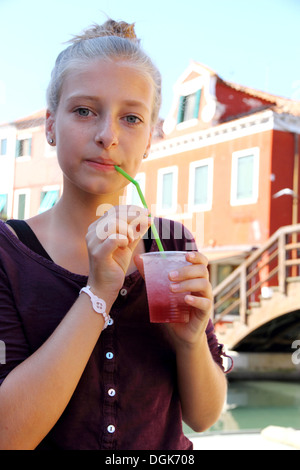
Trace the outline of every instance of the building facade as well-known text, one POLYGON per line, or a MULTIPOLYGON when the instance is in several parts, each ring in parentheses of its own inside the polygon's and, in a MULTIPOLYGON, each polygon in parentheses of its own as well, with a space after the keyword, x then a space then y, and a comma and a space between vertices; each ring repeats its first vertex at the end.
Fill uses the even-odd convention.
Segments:
POLYGON ((0 201, 2 200, 0 215, 3 219, 8 218, 14 218, 25 219, 33 216, 51 207, 58 199, 62 191, 62 175, 57 162, 55 149, 48 145, 45 138, 45 110, 24 118, 7 125, 0 126, 0 142, 1 146, 0 167, 0 201), (2 204, 6 200, 6 205, 2 204))
POLYGON ((139 177, 143 183, 147 201, 152 204, 156 215, 165 216, 182 221, 193 233, 200 249, 204 252, 210 261, 213 284, 220 282, 235 266, 239 264, 256 248, 262 245, 279 227, 299 221, 298 199, 287 194, 277 198, 278 192, 288 188, 298 195, 299 165, 298 149, 300 126, 300 103, 274 96, 224 81, 213 72, 193 61, 174 86, 174 99, 172 108, 163 125, 164 138, 153 144, 149 158, 143 162, 139 177))

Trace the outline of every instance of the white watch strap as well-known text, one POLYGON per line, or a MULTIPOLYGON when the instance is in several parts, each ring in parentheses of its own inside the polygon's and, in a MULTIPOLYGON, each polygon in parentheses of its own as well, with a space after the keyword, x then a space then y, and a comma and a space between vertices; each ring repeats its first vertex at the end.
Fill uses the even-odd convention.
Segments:
POLYGON ((92 293, 90 286, 85 286, 87 287, 84 287, 80 290, 79 295, 83 292, 87 294, 90 298, 93 306, 94 311, 102 315, 105 321, 104 329, 106 328, 110 319, 109 315, 107 315, 106 310, 106 302, 92 293))

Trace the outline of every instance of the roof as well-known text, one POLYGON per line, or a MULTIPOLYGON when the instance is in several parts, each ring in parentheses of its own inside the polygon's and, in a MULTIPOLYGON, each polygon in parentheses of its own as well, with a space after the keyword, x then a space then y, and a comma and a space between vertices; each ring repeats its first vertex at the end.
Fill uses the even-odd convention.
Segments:
POLYGON ((235 90, 245 93, 254 98, 262 99, 270 103, 270 107, 276 112, 280 114, 284 113, 291 114, 296 116, 300 116, 300 101, 298 101, 279 96, 235 83, 222 79, 216 72, 200 62, 192 61, 191 67, 194 65, 203 69, 212 76, 216 77, 218 81, 235 90))
POLYGON ((44 124, 45 120, 46 112, 45 108, 36 112, 28 116, 19 119, 14 121, 13 124, 15 124, 18 130, 19 129, 33 127, 35 127, 44 124))
POLYGON ((223 83, 227 86, 235 90, 240 91, 249 95, 255 98, 259 98, 269 102, 271 106, 274 111, 280 114, 284 113, 291 114, 296 116, 300 116, 300 101, 297 101, 282 97, 248 87, 221 79, 219 76, 217 76, 218 80, 223 83))

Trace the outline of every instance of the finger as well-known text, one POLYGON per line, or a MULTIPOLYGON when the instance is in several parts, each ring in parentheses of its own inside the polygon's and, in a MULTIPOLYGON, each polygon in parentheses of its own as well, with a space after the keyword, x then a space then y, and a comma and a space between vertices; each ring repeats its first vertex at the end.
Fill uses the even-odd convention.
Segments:
POLYGON ((188 279, 192 279, 201 278, 209 279, 209 273, 207 267, 203 264, 197 264, 193 265, 189 265, 179 268, 176 270, 170 272, 169 275, 169 279, 172 281, 180 281, 188 279))
POLYGON ((112 216, 110 216, 100 220, 96 226, 96 235, 99 240, 103 241, 115 234, 119 234, 127 237, 131 242, 134 238, 133 229, 127 224, 126 220, 122 219, 116 219, 112 216))
POLYGON ((186 255, 186 259, 193 264, 203 264, 206 266, 208 266, 208 260, 205 255, 197 251, 192 251, 194 252, 188 252, 186 255))
POLYGON ((134 256, 134 262, 138 270, 143 278, 145 279, 144 268, 143 260, 140 254, 134 256))
POLYGON ((185 301, 188 305, 192 306, 196 309, 200 310, 204 312, 209 312, 212 308, 212 300, 204 297, 198 297, 189 294, 185 296, 185 301))
POLYGON ((116 219, 121 219, 127 221, 127 223, 130 223, 141 216, 146 216, 146 218, 149 214, 149 210, 146 208, 140 206, 130 205, 131 206, 125 205, 121 205, 123 206, 118 206, 111 208, 111 210, 107 213, 110 215, 114 215, 116 219))
POLYGON ((190 292, 200 295, 208 297, 212 297, 212 290, 210 282, 206 279, 202 278, 200 279, 190 279, 185 281, 173 283, 174 282, 170 283, 170 290, 175 293, 190 292))
POLYGON ((149 212, 147 209, 136 206, 119 206, 111 208, 103 217, 101 217, 96 225, 96 230, 97 236, 100 240, 104 240, 114 233, 119 233, 128 237, 132 241, 141 237, 147 231, 149 224, 148 216, 149 212))
POLYGON ((135 239, 139 239, 146 233, 150 226, 152 222, 152 220, 150 216, 146 214, 141 214, 141 215, 137 217, 133 220, 130 222, 129 227, 131 228, 134 240, 135 239))
POLYGON ((128 238, 122 235, 118 234, 113 234, 101 243, 94 237, 92 241, 88 243, 88 250, 90 255, 96 259, 101 256, 101 258, 105 259, 109 259, 112 253, 119 248, 123 249, 127 247, 129 243, 128 238))

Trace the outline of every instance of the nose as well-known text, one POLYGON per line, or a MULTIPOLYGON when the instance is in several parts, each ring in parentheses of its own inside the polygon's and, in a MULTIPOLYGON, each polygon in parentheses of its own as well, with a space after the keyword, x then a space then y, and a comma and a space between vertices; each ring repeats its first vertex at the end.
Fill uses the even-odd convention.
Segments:
POLYGON ((97 131, 95 137, 97 144, 101 145, 105 149, 109 149, 113 146, 118 145, 118 136, 117 127, 114 122, 112 117, 107 115, 108 116, 103 116, 99 124, 98 123, 97 131))

